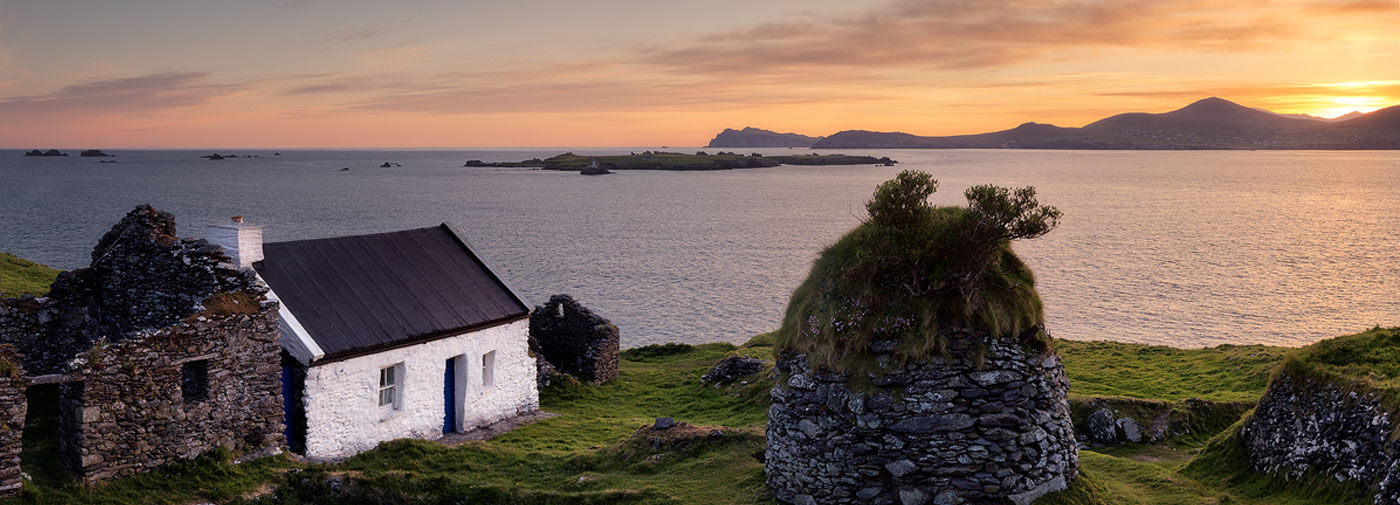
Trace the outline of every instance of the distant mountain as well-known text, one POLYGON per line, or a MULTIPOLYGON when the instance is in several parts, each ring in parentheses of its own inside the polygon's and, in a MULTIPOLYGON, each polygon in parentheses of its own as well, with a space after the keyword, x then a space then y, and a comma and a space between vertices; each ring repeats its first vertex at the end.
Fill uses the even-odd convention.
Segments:
POLYGON ((1080 128, 1068 128, 1036 123, 1025 123, 1013 129, 983 134, 933 137, 919 136, 898 132, 842 131, 822 139, 811 148, 984 148, 1079 149, 1400 149, 1400 106, 1355 115, 1345 120, 1326 120, 1292 117, 1242 106, 1223 99, 1213 97, 1198 101, 1178 110, 1160 114, 1128 113, 1105 118, 1080 128))
POLYGON ((1330 118, 1322 117, 1299 113, 1282 113, 1274 112, 1258 108, 1254 109, 1283 117, 1305 119, 1326 122, 1336 122, 1348 120, 1365 114, 1359 111, 1353 111, 1340 116, 1330 118))
POLYGON ((813 137, 792 133, 782 133, 750 127, 746 127, 742 130, 724 129, 706 147, 737 147, 741 148, 762 147, 810 147, 822 137, 813 137))

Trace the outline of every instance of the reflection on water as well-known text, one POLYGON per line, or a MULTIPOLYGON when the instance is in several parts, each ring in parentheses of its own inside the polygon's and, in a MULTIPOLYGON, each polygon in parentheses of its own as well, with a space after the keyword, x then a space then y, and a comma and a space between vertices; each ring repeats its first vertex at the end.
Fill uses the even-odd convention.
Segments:
MULTIPOLYGON (((1015 245, 1035 271, 1054 335, 1066 339, 1104 339, 1185 346, 1248 343, 1298 345, 1376 325, 1400 325, 1400 152, 1183 152, 939 151, 873 150, 904 162, 900 167, 787 167, 719 172, 623 172, 603 177, 509 169, 460 168, 465 160, 505 161, 558 154, 551 151, 283 151, 281 158, 262 151, 255 159, 203 160, 196 151, 117 151, 116 165, 79 158, 23 158, 20 151, 0 151, 0 250, 65 268, 82 267, 99 236, 133 206, 147 202, 176 214, 183 236, 202 236, 203 226, 237 214, 264 226, 269 241, 376 232, 453 222, 529 301, 542 304, 551 293, 569 293, 620 325, 625 347, 670 341, 736 343, 777 326, 790 291, 801 281, 818 251, 855 225, 874 185, 909 167, 929 171, 943 183, 933 200, 941 204, 962 204, 961 190, 974 184, 1035 185, 1044 201, 1065 211, 1061 228, 1043 238, 1015 245), (402 167, 376 168, 387 160, 402 167)), ((620 151, 574 149, 582 155, 620 151)))

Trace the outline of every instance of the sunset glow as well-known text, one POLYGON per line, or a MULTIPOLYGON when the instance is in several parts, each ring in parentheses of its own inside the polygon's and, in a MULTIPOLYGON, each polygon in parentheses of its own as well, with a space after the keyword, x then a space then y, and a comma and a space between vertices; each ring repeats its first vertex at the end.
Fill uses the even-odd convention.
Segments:
POLYGON ((1211 95, 1271 111, 1330 117, 1400 104, 1400 8, 1394 0, 1166 1, 813 1, 672 3, 625 0, 604 3, 542 1, 501 3, 420 2, 408 7, 365 1, 286 0, 208 4, 156 1, 126 3, 18 0, 0 4, 0 117, 0 147, 384 147, 701 145, 722 128, 752 126, 821 136, 849 128, 941 135, 1000 130, 1029 120, 1076 127, 1120 111, 1165 112, 1211 95))

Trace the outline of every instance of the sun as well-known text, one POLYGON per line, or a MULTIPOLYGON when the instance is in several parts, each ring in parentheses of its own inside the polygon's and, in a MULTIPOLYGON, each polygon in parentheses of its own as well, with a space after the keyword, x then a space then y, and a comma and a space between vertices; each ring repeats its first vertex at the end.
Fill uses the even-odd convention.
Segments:
POLYGON ((1310 114, 1320 117, 1333 118, 1347 114, 1354 111, 1368 113, 1387 106, 1386 98, 1373 96, 1340 96, 1330 98, 1330 104, 1314 109, 1310 114))

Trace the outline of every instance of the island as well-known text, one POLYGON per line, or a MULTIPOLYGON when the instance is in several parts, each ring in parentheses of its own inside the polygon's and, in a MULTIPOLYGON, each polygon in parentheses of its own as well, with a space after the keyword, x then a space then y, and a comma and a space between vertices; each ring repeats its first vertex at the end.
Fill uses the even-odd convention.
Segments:
POLYGON ((875 165, 892 166, 898 162, 887 157, 835 154, 816 154, 773 156, 766 156, 756 153, 745 155, 732 152, 717 152, 712 154, 705 151, 688 154, 672 152, 647 151, 625 155, 601 156, 583 156, 569 152, 545 159, 536 158, 517 162, 486 162, 479 160, 471 160, 465 163, 464 167, 514 167, 564 171, 582 171, 596 160, 598 168, 609 170, 652 170, 699 171, 773 167, 781 165, 875 165))
POLYGON ((65 157, 69 155, 55 149, 51 149, 47 151, 41 151, 37 149, 24 153, 24 156, 35 157, 65 157))
POLYGON ((100 150, 94 149, 85 150, 80 153, 80 157, 115 157, 115 155, 106 153, 100 150))
POLYGON ((768 130, 750 127, 746 127, 741 130, 725 129, 709 142, 707 146, 712 148, 721 147, 731 148, 736 147, 744 148, 765 147, 795 147, 806 148, 811 146, 822 139, 822 137, 814 137, 793 133, 781 133, 768 130))

